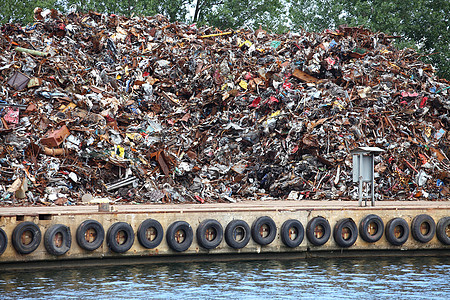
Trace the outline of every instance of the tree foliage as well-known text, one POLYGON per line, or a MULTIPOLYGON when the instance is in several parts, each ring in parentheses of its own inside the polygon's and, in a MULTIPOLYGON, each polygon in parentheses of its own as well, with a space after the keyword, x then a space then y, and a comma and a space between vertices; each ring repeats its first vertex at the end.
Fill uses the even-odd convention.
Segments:
POLYGON ((135 15, 145 15, 149 16, 157 14, 162 14, 169 17, 170 21, 184 21, 187 13, 187 8, 188 0, 170 0, 166 1, 150 0, 104 0, 100 1, 92 0, 48 0, 36 1, 24 0, 20 1, 14 0, 0 0, 0 3, 3 8, 0 12, 0 20, 2 23, 9 22, 27 23, 33 21, 33 11, 35 7, 48 8, 53 8, 61 11, 65 11, 72 7, 76 7, 81 11, 88 11, 90 10, 102 13, 108 13, 128 16, 135 15))
POLYGON ((315 0, 313 5, 308 5, 309 1, 301 0, 293 0, 290 10, 290 17, 295 27, 302 27, 308 30, 320 31, 326 28, 332 28, 342 24, 353 26, 363 25, 375 31, 379 31, 402 36, 401 45, 411 45, 420 50, 424 55, 425 60, 432 63, 438 70, 440 76, 450 79, 450 49, 449 45, 450 39, 449 31, 450 1, 446 0, 395 0, 391 1, 379 0, 315 0))
POLYGON ((103 13, 110 13, 127 16, 136 15, 142 15, 151 16, 157 14, 162 14, 169 17, 170 21, 174 22, 179 20, 183 21, 187 12, 186 5, 188 0, 168 0, 164 1, 152 0, 123 0, 119 1, 113 0, 105 0, 101 1, 89 0, 67 0, 63 3, 67 6, 76 5, 79 10, 86 11, 90 10, 103 13))
POLYGON ((3 23, 11 22, 12 23, 27 23, 33 21, 33 11, 35 7, 48 7, 50 8, 59 7, 58 3, 57 5, 58 0, 43 0, 39 1, 21 0, 0 0, 0 22, 3 23))
POLYGON ((202 24, 208 24, 220 28, 237 28, 245 26, 252 28, 256 28, 260 25, 264 28, 269 30, 280 31, 284 24, 285 19, 282 17, 283 13, 283 6, 281 0, 231 0, 227 1, 207 0, 198 0, 194 16, 193 21, 202 24))

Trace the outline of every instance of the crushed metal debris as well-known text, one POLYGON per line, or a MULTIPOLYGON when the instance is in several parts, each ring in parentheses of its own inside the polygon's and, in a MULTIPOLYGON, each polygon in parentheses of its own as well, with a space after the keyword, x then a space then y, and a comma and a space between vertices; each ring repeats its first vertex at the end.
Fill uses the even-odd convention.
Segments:
POLYGON ((449 82, 435 77, 433 68, 419 60, 419 54, 411 49, 398 50, 390 43, 395 38, 361 28, 341 27, 321 33, 289 33, 278 35, 259 30, 220 31, 215 28, 169 22, 164 16, 130 18, 107 14, 73 12, 65 15, 53 10, 35 9, 35 22, 24 27, 14 24, 1 24, 0 79, 2 83, 0 94, 0 205, 74 205, 106 198, 116 203, 168 203, 234 202, 243 200, 285 199, 356 200, 357 192, 352 180, 352 149, 364 146, 380 147, 385 150, 375 161, 377 200, 398 199, 449 199, 450 173, 450 115, 449 82))

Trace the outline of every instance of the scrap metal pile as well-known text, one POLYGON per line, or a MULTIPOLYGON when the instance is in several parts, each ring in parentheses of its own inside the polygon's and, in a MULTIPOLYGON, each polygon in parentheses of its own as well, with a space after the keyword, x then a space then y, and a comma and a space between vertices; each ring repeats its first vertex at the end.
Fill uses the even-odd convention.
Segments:
POLYGON ((119 203, 178 203, 229 202, 264 199, 355 199, 356 187, 352 180, 352 149, 359 146, 376 146, 385 150, 375 161, 377 199, 448 199, 450 183, 450 97, 449 82, 435 77, 433 68, 421 62, 418 53, 410 49, 397 50, 391 43, 395 37, 358 28, 343 27, 321 33, 290 33, 279 35, 259 30, 221 31, 215 28, 169 22, 162 16, 129 18, 106 14, 73 12, 63 15, 54 10, 35 9, 35 23, 24 27, 16 24, 1 24, 0 53, 0 117, 0 205, 62 205, 81 204, 100 198, 119 203))

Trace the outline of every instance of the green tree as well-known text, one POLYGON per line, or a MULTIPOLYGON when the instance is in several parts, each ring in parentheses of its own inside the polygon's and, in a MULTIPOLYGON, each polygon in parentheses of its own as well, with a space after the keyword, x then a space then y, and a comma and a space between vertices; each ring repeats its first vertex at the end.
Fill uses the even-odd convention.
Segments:
POLYGON ((284 12, 284 8, 280 0, 231 0, 227 1, 207 0, 197 0, 195 7, 195 11, 193 21, 202 24, 206 24, 224 29, 229 28, 236 29, 245 26, 256 28, 260 25, 266 29, 277 31, 282 31, 286 24, 286 16, 284 12))
POLYGON ((66 0, 64 2, 66 6, 77 5, 78 8, 86 11, 91 10, 102 13, 112 13, 120 15, 131 16, 132 14, 139 15, 152 16, 156 14, 162 14, 169 17, 172 22, 184 19, 187 12, 186 5, 186 0, 172 0, 168 1, 146 0, 124 0, 120 1, 112 0, 104 0, 100 2, 92 0, 66 0))
POLYGON ((307 31, 321 31, 327 28, 332 28, 344 22, 342 19, 341 13, 345 11, 344 4, 336 0, 317 0, 312 2, 307 0, 290 0, 289 16, 291 21, 292 27, 294 31, 300 28, 307 31))
POLYGON ((375 31, 381 31, 390 34, 402 35, 403 39, 398 45, 413 45, 425 55, 424 60, 433 64, 438 70, 440 76, 450 79, 450 50, 449 45, 450 41, 449 30, 450 2, 446 0, 394 0, 390 1, 378 0, 316 0, 313 5, 308 5, 309 1, 301 0, 292 0, 290 8, 291 19, 295 28, 303 27, 307 30, 313 30, 320 31, 326 28, 331 28, 343 24, 354 26, 362 25, 375 31))
POLYGON ((202 24, 206 24, 220 28, 238 28, 244 25, 255 28, 261 25, 266 29, 274 30, 279 32, 286 28, 286 14, 283 6, 281 0, 243 0, 239 1, 235 0, 226 1, 220 0, 170 0, 166 1, 148 0, 104 0, 100 1, 90 0, 48 0, 38 1, 22 0, 24 1, 10 0, 14 3, 6 0, 0 0, 4 9, 0 12, 1 22, 14 22, 27 23, 33 21, 33 10, 35 7, 48 8, 53 8, 63 12, 75 5, 77 9, 86 12, 91 10, 101 13, 111 13, 128 16, 135 15, 142 15, 151 16, 157 14, 162 14, 168 17, 172 22, 179 21, 184 22, 188 13, 188 7, 194 8, 195 12, 194 17, 187 20, 202 24))
POLYGON ((124 0, 120 1, 110 0, 97 1, 93 0, 47 0, 35 1, 25 0, 21 1, 13 0, 0 0, 0 4, 2 8, 0 12, 0 19, 1 23, 14 22, 25 24, 34 21, 33 11, 35 7, 48 8, 53 8, 63 12, 74 5, 80 10, 86 12, 90 10, 102 13, 111 13, 128 16, 135 15, 142 15, 151 16, 157 14, 162 14, 169 17, 170 21, 184 21, 187 13, 187 0, 171 0, 167 1, 147 0, 124 0))
POLYGON ((58 0, 43 0, 39 1, 21 0, 0 0, 0 7, 3 7, 0 11, 0 23, 21 23, 25 24, 33 21, 33 11, 35 7, 44 7, 53 8, 58 6, 57 4, 58 0))

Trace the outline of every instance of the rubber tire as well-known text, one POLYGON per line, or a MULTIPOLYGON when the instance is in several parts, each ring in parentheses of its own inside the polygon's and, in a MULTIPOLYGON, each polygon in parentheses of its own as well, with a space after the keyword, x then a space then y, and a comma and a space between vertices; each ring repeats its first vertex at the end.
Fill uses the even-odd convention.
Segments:
POLYGON ((346 219, 342 219, 337 222, 334 228, 333 236, 336 243, 340 246, 344 248, 346 248, 350 247, 356 242, 358 235, 358 229, 356 223, 350 218, 344 218, 346 219), (345 240, 342 236, 342 230, 347 227, 350 231, 351 237, 347 240, 345 240))
POLYGON ((386 237, 386 238, 389 242, 390 243, 395 246, 400 246, 404 244, 407 240, 409 236, 409 227, 407 223, 404 219, 400 218, 394 218, 389 221, 386 225, 385 233, 386 237), (394 230, 396 226, 400 226, 403 227, 404 232, 402 237, 398 238, 395 235, 394 230))
POLYGON ((378 216, 374 214, 369 214, 361 220, 359 229, 359 233, 362 239, 367 242, 370 243, 374 243, 381 239, 383 235, 384 231, 384 224, 381 218, 378 216), (373 235, 368 234, 368 227, 371 223, 375 223, 376 224, 378 228, 377 232, 373 235))
POLYGON ((12 236, 12 243, 17 252, 21 254, 29 254, 36 250, 40 244, 42 236, 39 228, 37 224, 33 223, 34 222, 25 221, 16 226, 13 231, 12 236), (22 244, 21 239, 22 234, 27 231, 30 231, 33 236, 32 241, 27 245, 22 244))
POLYGON ((233 220, 226 226, 225 233, 225 239, 228 245, 232 248, 237 249, 241 249, 245 247, 248 243, 250 240, 250 228, 248 224, 244 221, 242 220, 233 220), (241 227, 244 231, 245 236, 244 237, 241 241, 237 241, 235 238, 235 231, 237 227, 241 227))
POLYGON ((422 243, 427 243, 432 240, 436 232, 436 226, 435 222, 432 217, 426 214, 420 214, 422 215, 417 215, 413 220, 411 224, 411 232, 414 239, 422 243), (428 234, 425 235, 421 233, 421 224, 423 224, 424 223, 428 223, 430 229, 428 234))
POLYGON ((132 246, 134 242, 134 232, 132 227, 128 223, 122 222, 116 222, 109 228, 107 234, 107 239, 106 237, 108 247, 114 252, 119 253, 123 253, 129 250, 132 246), (121 231, 125 232, 127 236, 126 240, 123 244, 119 244, 116 239, 117 233, 121 231))
POLYGON ((102 225, 98 221, 94 220, 86 220, 81 223, 77 229, 76 234, 76 239, 79 246, 84 249, 89 251, 93 251, 99 248, 103 243, 105 237, 105 233, 102 225), (96 239, 92 242, 88 242, 85 237, 85 232, 90 229, 94 229, 96 232, 96 239))
POLYGON ((260 245, 267 245, 271 243, 272 243, 276 236, 277 232, 277 230, 275 222, 271 218, 267 216, 263 216, 254 221, 251 228, 251 232, 253 240, 260 245), (265 237, 261 237, 260 229, 262 225, 267 225, 269 230, 269 234, 265 237))
POLYGON ((331 233, 331 228, 329 222, 324 218, 320 216, 316 217, 315 217, 308 222, 306 229, 306 234, 309 241, 309 242, 313 244, 313 245, 320 246, 324 244, 329 240, 331 233), (315 228, 320 225, 324 228, 324 235, 320 238, 316 238, 314 234, 314 228, 315 228))
POLYGON ((298 247, 302 242, 304 238, 304 228, 301 222, 297 220, 293 219, 289 219, 284 222, 281 228, 280 233, 282 242, 288 247, 293 248, 298 247), (290 237, 290 233, 289 232, 290 228, 295 228, 297 231, 297 236, 293 241, 290 237))
POLYGON ((200 246, 206 249, 213 249, 215 248, 222 242, 223 238, 223 228, 220 223, 216 220, 212 219, 209 219, 202 221, 197 228, 196 233, 197 237, 197 241, 200 246), (213 228, 216 232, 216 237, 211 241, 209 241, 206 237, 206 232, 208 228, 213 228))
POLYGON ((8 239, 6 234, 4 230, 0 228, 0 257, 3 254, 7 247, 8 243, 8 239))
POLYGON ((189 223, 188 223, 184 221, 176 221, 169 226, 167 231, 166 238, 168 244, 171 249, 177 252, 183 252, 187 250, 191 245, 193 241, 193 232, 192 228, 189 223), (183 242, 182 243, 178 243, 175 238, 175 233, 180 230, 181 230, 185 232, 185 238, 183 242))
POLYGON ((164 235, 164 231, 162 226, 161 225, 157 220, 152 219, 148 219, 144 221, 140 224, 140 225, 137 232, 137 236, 140 244, 144 247, 148 249, 152 249, 157 247, 158 246, 159 246, 162 241, 164 235), (154 227, 152 228, 154 228, 156 232, 156 236, 154 240, 150 241, 146 238, 146 231, 150 228, 154 227))
POLYGON ((72 240, 71 235, 70 228, 64 225, 60 224, 55 224, 46 230, 44 237, 44 245, 48 253, 57 256, 63 255, 69 251, 71 246, 71 242, 72 240), (54 238, 57 233, 62 233, 63 241, 61 247, 57 247, 54 243, 54 238))
POLYGON ((437 224, 437 228, 436 233, 437 237, 442 244, 446 245, 450 245, 450 238, 446 233, 446 228, 449 226, 450 222, 450 217, 444 217, 439 220, 437 224))

